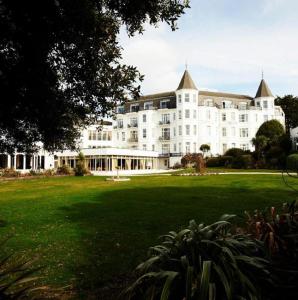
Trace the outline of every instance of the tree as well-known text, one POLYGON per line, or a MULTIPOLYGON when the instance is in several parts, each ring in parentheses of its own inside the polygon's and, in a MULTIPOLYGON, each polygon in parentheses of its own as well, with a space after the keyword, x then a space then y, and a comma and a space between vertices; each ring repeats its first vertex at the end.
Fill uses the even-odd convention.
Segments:
POLYGON ((85 166, 85 157, 83 153, 81 151, 78 155, 78 159, 76 163, 76 167, 74 168, 75 176, 83 176, 87 174, 88 172, 85 166))
POLYGON ((293 95, 286 95, 283 97, 279 97, 275 99, 275 104, 281 106, 285 114, 285 123, 286 133, 289 134, 291 128, 294 128, 298 126, 298 97, 294 97, 293 95))
POLYGON ((259 135, 252 139, 252 142, 255 147, 256 156, 257 160, 261 159, 263 157, 265 148, 267 147, 269 141, 267 137, 263 135, 259 135))
POLYGON ((130 97, 137 97, 140 89, 139 83, 143 78, 135 67, 121 64, 121 47, 118 42, 117 37, 121 26, 125 26, 129 35, 136 33, 142 33, 146 22, 155 25, 160 22, 167 22, 174 31, 177 27, 176 21, 189 6, 188 1, 178 0, 148 0, 144 1, 128 0, 54 0, 33 1, 2 0, 0 6, 0 89, 1 93, 0 112, 0 152, 31 151, 33 145, 40 141, 46 150, 52 150, 68 148, 75 149, 75 141, 79 136, 82 127, 96 122, 113 110, 116 104, 125 101, 130 97))
POLYGON ((211 148, 210 149, 210 145, 206 144, 202 144, 200 147, 200 149, 203 153, 205 156, 205 153, 209 152, 211 148))
POLYGON ((256 137, 263 136, 269 139, 269 141, 272 141, 280 137, 281 136, 285 133, 284 129, 282 125, 279 121, 275 120, 271 120, 263 123, 258 130, 256 134, 256 137))

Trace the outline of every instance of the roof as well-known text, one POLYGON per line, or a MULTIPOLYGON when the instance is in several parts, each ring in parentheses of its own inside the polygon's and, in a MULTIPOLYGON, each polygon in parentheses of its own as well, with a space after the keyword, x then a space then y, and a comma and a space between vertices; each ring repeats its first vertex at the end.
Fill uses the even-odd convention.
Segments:
POLYGON ((197 89, 188 71, 189 70, 185 70, 185 71, 182 77, 178 87, 177 90, 184 89, 197 89))
POLYGON ((273 97, 273 95, 267 84, 263 78, 261 81, 257 92, 255 98, 264 97, 273 97))
POLYGON ((253 98, 249 96, 245 95, 234 94, 230 93, 219 92, 205 91, 199 91, 199 95, 208 96, 219 97, 223 97, 239 99, 252 100, 253 98))

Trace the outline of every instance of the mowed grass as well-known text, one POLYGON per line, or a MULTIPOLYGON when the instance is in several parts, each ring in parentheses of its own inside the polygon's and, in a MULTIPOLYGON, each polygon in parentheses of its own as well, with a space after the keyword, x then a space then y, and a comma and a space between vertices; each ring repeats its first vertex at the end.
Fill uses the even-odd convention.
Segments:
MULTIPOLYGON (((295 192, 286 187, 280 175, 221 175, 198 177, 160 176, 132 177, 130 182, 108 182, 99 177, 68 177, 10 181, 0 181, 0 220, 4 220, 4 227, 0 227, 0 237, 13 235, 4 248, 7 253, 16 252, 18 256, 37 259, 34 264, 43 266, 41 282, 56 286, 73 285, 82 296, 123 277, 134 269, 139 262, 146 257, 148 247, 158 243, 158 236, 172 230, 178 230, 192 219, 207 223, 215 221, 224 213, 242 214, 244 210, 252 210, 272 205, 280 207, 284 201, 292 201, 298 197, 295 192)), ((298 180, 289 179, 298 189, 298 180)))

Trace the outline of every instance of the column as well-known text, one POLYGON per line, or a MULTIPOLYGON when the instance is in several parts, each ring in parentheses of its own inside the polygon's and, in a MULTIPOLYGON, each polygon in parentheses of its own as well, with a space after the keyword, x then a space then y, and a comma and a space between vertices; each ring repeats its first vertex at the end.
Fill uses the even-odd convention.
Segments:
POLYGON ((16 168, 16 162, 17 154, 14 154, 14 168, 16 171, 17 166, 16 168))
POLYGON ((11 156, 9 155, 7 155, 7 168, 10 169, 11 167, 11 156))
POLYGON ((23 170, 27 169, 26 168, 26 155, 23 155, 23 170))

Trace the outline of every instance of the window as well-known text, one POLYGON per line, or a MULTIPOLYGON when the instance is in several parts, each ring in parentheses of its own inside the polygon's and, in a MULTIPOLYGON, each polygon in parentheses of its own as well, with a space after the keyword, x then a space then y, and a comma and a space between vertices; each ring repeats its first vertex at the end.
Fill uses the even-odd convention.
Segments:
POLYGON ((175 122, 176 118, 176 113, 173 113, 173 119, 175 122))
POLYGON ((143 150, 147 151, 145 150, 147 150, 147 145, 145 144, 143 144, 143 150))
POLYGON ((232 127, 232 136, 235 136, 236 135, 236 131, 235 127, 232 127))
POLYGON ((268 121, 268 115, 264 115, 264 122, 268 121))
POLYGON ((162 124, 170 124, 170 114, 162 114, 162 124))
POLYGON ((236 148, 236 144, 234 143, 230 144, 232 145, 232 148, 236 148))
POLYGON ((196 103, 196 94, 193 94, 193 103, 196 103))
POLYGON ((227 132, 226 128, 222 128, 222 135, 224 138, 225 136, 226 138, 227 132))
POLYGON ((181 104, 182 100, 182 96, 180 95, 178 95, 178 103, 181 104))
POLYGON ((130 127, 138 127, 138 125, 137 118, 130 118, 130 127))
POLYGON ((122 132, 122 141, 125 141, 125 132, 122 132))
POLYGON ((143 121, 145 124, 147 117, 146 119, 146 114, 144 114, 142 115, 143 121))
POLYGON ((126 111, 125 110, 124 106, 118 106, 117 109, 117 113, 122 114, 126 111))
POLYGON ((197 111, 195 110, 193 110, 193 118, 196 119, 197 111))
POLYGON ((186 93, 185 96, 185 102, 190 102, 190 97, 189 93, 186 93))
POLYGON ((196 143, 194 141, 193 146, 193 152, 196 153, 197 152, 196 147, 196 143))
POLYGON ((224 154, 227 150, 227 144, 224 143, 223 146, 223 152, 224 154))
POLYGON ((191 110, 187 109, 185 111, 185 118, 190 118, 190 111, 191 110))
POLYGON ((211 134, 211 126, 207 126, 207 132, 210 137, 211 134))
POLYGON ((173 148, 174 153, 176 153, 177 149, 176 144, 175 145, 174 143, 173 148))
POLYGON ((193 128, 193 134, 196 135, 197 135, 197 125, 194 125, 193 128))
POLYGON ((174 127, 173 130, 174 138, 176 135, 176 127, 174 127))
POLYGON ((207 120, 210 120, 211 118, 211 114, 210 110, 207 110, 206 112, 206 116, 207 120))
POLYGON ((266 100, 264 101, 263 102, 263 108, 267 109, 268 107, 268 101, 266 100))
POLYGON ((245 102, 240 102, 239 105, 239 109, 242 110, 246 110, 247 108, 247 103, 245 102))
POLYGON ((240 148, 246 151, 247 150, 249 150, 249 148, 248 144, 240 144, 240 148))
POLYGON ((170 145, 168 144, 162 144, 162 154, 168 154, 170 151, 170 145))
POLYGON ((186 142, 186 153, 190 153, 190 142, 186 142))
POLYGON ((130 107, 130 111, 133 112, 138 112, 139 110, 139 104, 131 104, 130 107))
POLYGON ((182 134, 182 127, 183 126, 179 125, 178 130, 180 137, 182 134))
POLYGON ((226 121, 226 113, 223 113, 222 116, 222 121, 226 121))
POLYGON ((190 125, 186 125, 186 127, 185 125, 186 135, 190 135, 190 125))
POLYGON ((247 122, 248 120, 248 114, 240 114, 239 117, 239 122, 247 122))
POLYGON ((118 119, 117 122, 117 128, 123 128, 123 119, 118 119))
POLYGON ((162 128, 162 139, 166 140, 170 140, 170 128, 162 128))
POLYGON ((117 140, 119 140, 119 132, 117 132, 117 140))
POLYGON ((147 133, 146 129, 143 129, 143 138, 146 138, 147 137, 147 133))
POLYGON ((258 107, 260 107, 260 102, 258 100, 256 103, 257 108, 258 107))
POLYGON ((182 119, 182 111, 180 109, 178 112, 179 116, 177 117, 180 119, 182 119))
POLYGON ((248 137, 248 128, 240 128, 240 137, 248 137))
POLYGON ((155 151, 155 145, 153 143, 152 147, 152 151, 155 151))
POLYGON ((179 143, 179 153, 183 152, 182 151, 182 145, 183 144, 179 143))
POLYGON ((152 101, 150 102, 145 102, 144 105, 144 109, 147 110, 153 109, 153 102, 152 101))
POLYGON ((204 101, 206 107, 207 106, 212 107, 213 105, 213 100, 212 99, 208 99, 204 101))
POLYGON ((258 122, 258 114, 255 114, 255 121, 258 122))
POLYGON ((169 108, 169 100, 164 100, 160 102, 160 108, 162 109, 169 108))
POLYGON ((231 116, 232 121, 235 121, 235 112, 233 112, 232 111, 231 116))

